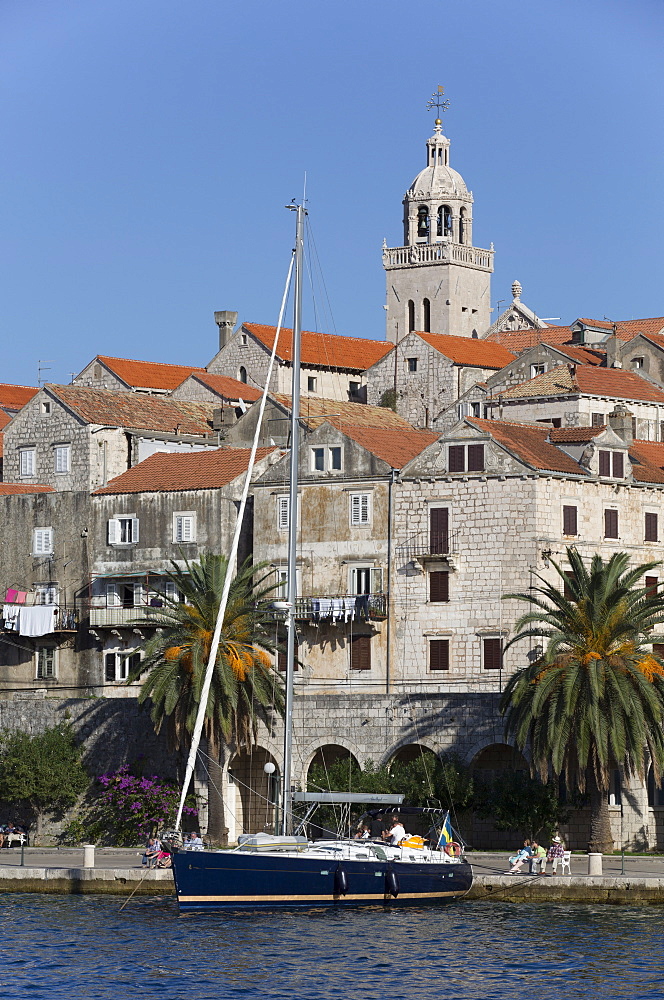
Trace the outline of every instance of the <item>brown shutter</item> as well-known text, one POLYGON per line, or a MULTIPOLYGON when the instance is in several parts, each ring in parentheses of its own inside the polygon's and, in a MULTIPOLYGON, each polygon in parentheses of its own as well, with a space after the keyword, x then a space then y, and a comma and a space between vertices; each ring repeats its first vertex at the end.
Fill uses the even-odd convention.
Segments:
POLYGON ((429 641, 429 664, 430 670, 449 670, 449 640, 445 639, 438 639, 429 641))
POLYGON ((651 541, 655 542, 658 541, 658 517, 656 513, 647 513, 645 515, 645 541, 651 541))
POLYGON ((611 473, 611 453, 608 451, 599 450, 599 475, 602 476, 610 477, 611 473))
POLYGON ((563 595, 567 600, 571 601, 575 600, 575 595, 570 586, 569 581, 574 579, 573 573, 570 571, 566 571, 565 574, 563 584, 563 595))
POLYGON ((495 638, 487 638, 483 640, 484 646, 484 669, 491 670, 499 670, 502 665, 502 640, 495 638))
POLYGON ((371 667, 371 636, 367 635, 357 635, 351 637, 350 652, 350 670, 369 670, 371 667))
POLYGON ((448 508, 431 508, 429 513, 430 533, 430 554, 447 554, 449 550, 448 526, 449 520, 449 513, 448 508))
POLYGON ((475 444, 473 445, 468 445, 467 454, 467 470, 470 472, 484 471, 484 444, 475 444))
POLYGON ((443 571, 433 571, 429 573, 429 598, 430 602, 449 602, 449 572, 443 571))
POLYGON ((465 446, 449 446, 449 472, 453 473, 465 471, 465 446))
POLYGON ((563 506, 563 534, 568 535, 577 535, 577 506, 563 506))
MULTIPOLYGON (((283 650, 279 650, 277 656, 277 667, 279 672, 285 673, 287 668, 287 651, 285 647, 283 650)), ((294 671, 298 671, 298 649, 296 644, 294 652, 294 671)), ((284 638, 284 648, 286 644, 286 640, 284 638)))
POLYGON ((612 452, 613 464, 613 478, 624 478, 624 469, 623 452, 612 452))
POLYGON ((646 597, 656 597, 657 593, 658 577, 654 576, 645 576, 645 586, 647 593, 646 597))
POLYGON ((664 643, 653 643, 652 650, 654 655, 664 661, 664 643))
POLYGON ((613 538, 617 539, 619 537, 618 530, 618 510, 606 509, 604 515, 605 529, 604 534, 606 538, 613 538))

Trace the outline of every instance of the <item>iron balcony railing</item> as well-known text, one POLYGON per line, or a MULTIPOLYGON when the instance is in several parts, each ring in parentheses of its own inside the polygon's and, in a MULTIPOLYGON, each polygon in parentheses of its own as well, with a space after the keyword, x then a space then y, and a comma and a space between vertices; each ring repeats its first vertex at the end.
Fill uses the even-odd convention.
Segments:
MULTIPOLYGON (((52 627, 50 632, 43 634, 52 634, 60 632, 76 632, 80 625, 80 614, 78 608, 61 605, 57 605, 53 614, 52 627)), ((3 619, 4 631, 20 633, 20 625, 15 616, 5 612, 3 619)), ((30 605, 26 604, 5 606, 13 608, 18 612, 24 608, 29 611, 41 605, 30 605)), ((22 634, 34 635, 34 633, 27 632, 22 634)))
POLYGON ((295 605, 295 619, 302 621, 326 621, 335 624, 342 624, 349 621, 380 620, 387 617, 387 594, 371 594, 311 597, 297 597, 295 605))
POLYGON ((458 550, 458 532, 443 531, 439 532, 427 531, 413 536, 397 547, 397 551, 404 561, 419 558, 426 558, 445 557, 457 554, 458 550))
POLYGON ((89 627, 131 626, 142 620, 149 624, 149 619, 156 618, 155 625, 159 624, 158 620, 163 612, 163 606, 154 606, 146 604, 141 604, 133 607, 106 606, 101 607, 89 606, 89 627))

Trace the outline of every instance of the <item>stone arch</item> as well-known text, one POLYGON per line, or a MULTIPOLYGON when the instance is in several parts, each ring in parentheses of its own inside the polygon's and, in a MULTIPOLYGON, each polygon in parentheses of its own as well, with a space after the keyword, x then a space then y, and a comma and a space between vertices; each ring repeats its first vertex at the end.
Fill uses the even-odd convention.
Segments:
POLYGON ((275 823, 275 804, 278 800, 278 787, 280 772, 279 762, 269 750, 261 746, 255 746, 237 751, 230 759, 226 773, 226 779, 228 783, 228 804, 229 815, 227 824, 234 835, 228 839, 236 840, 238 833, 273 832, 275 823), (271 775, 265 774, 264 765, 269 762, 275 765, 275 772, 271 775))
POLYGON ((397 743, 393 746, 384 754, 380 760, 380 766, 385 766, 397 759, 404 760, 414 759, 424 750, 433 754, 438 757, 440 750, 439 746, 430 737, 423 736, 416 741, 404 740, 397 743))
POLYGON ((425 205, 421 205, 418 207, 417 218, 417 234, 418 238, 428 237, 429 231, 429 208, 425 205))
POLYGON ((470 762, 470 769, 476 772, 483 772, 487 776, 502 771, 529 771, 529 765, 523 754, 510 744, 500 742, 487 745, 477 752, 470 762))
POLYGON ((431 332, 431 304, 429 299, 425 297, 422 302, 423 318, 423 331, 428 333, 431 332))
POLYGON ((407 332, 410 333, 414 331, 416 322, 415 319, 415 304, 412 299, 408 300, 407 307, 407 332))

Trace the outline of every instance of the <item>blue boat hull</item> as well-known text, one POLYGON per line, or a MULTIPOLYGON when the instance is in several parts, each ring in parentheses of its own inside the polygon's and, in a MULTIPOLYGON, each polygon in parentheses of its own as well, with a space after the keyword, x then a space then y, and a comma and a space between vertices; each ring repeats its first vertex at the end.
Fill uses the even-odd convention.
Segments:
POLYGON ((391 862, 328 859, 309 855, 287 856, 204 851, 200 852, 178 852, 173 857, 173 870, 179 907, 183 911, 252 908, 379 905, 385 903, 398 906, 408 906, 446 902, 464 895, 472 884, 472 868, 466 861, 455 864, 433 864, 395 861, 391 862))

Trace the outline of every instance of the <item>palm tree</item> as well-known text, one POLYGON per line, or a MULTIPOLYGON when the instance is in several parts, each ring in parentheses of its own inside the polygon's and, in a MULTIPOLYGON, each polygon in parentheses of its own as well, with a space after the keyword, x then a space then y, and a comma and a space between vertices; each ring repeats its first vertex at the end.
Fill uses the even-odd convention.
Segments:
POLYGON ((664 621, 664 595, 642 584, 644 574, 659 564, 653 562, 628 569, 629 555, 615 552, 606 563, 595 554, 588 569, 575 548, 566 549, 570 572, 550 560, 567 587, 567 594, 536 573, 539 584, 528 593, 504 595, 534 606, 516 622, 517 633, 507 646, 529 637, 547 640, 547 647, 537 660, 511 677, 501 699, 500 710, 506 717, 506 732, 522 751, 529 744, 533 765, 545 782, 551 774, 563 777, 568 788, 588 793, 591 807, 590 850, 605 852, 613 850, 608 808, 608 794, 612 769, 621 768, 626 776, 643 778, 650 760, 657 777, 664 764, 664 662, 651 652, 653 628, 664 621))
MULTIPOLYGON (((188 746, 194 726, 228 563, 225 555, 203 554, 198 562, 185 561, 183 569, 173 562, 169 578, 175 585, 179 599, 163 598, 164 608, 158 613, 136 623, 157 626, 157 632, 144 645, 145 656, 128 678, 127 684, 145 675, 138 701, 151 703, 151 717, 157 734, 166 725, 170 745, 176 750, 188 746)), ((254 565, 248 559, 239 569, 231 584, 205 718, 204 732, 217 776, 221 745, 250 746, 256 741, 259 718, 269 722, 273 712, 283 712, 283 692, 281 680, 272 668, 272 656, 276 648, 274 618, 267 600, 274 587, 266 584, 265 564, 254 565)), ((219 810, 218 795, 209 795, 210 820, 208 832, 216 839, 223 839, 223 813, 219 810)))

